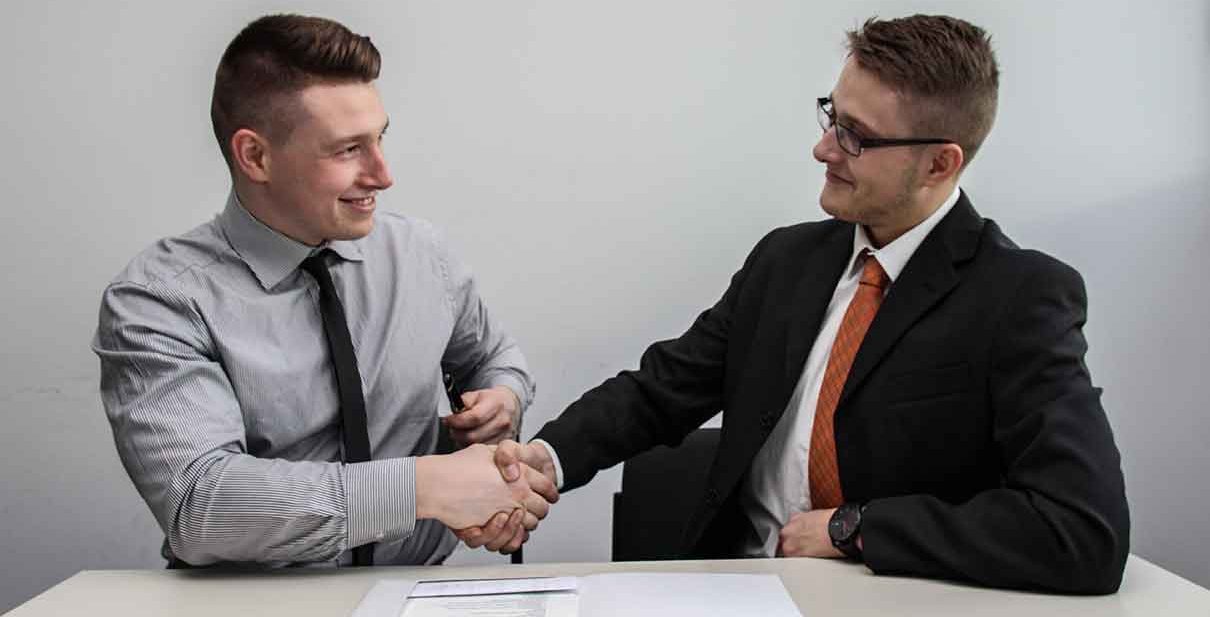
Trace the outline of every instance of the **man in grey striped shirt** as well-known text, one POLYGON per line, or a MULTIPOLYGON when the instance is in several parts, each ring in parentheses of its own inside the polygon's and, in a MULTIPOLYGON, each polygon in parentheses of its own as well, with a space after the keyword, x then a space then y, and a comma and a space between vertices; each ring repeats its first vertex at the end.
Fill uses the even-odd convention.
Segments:
POLYGON ((487 444, 517 436, 521 413, 533 399, 534 383, 516 343, 486 310, 471 275, 429 223, 375 210, 377 194, 393 184, 380 144, 388 122, 376 88, 380 59, 371 41, 325 19, 278 14, 254 21, 231 42, 217 70, 212 107, 214 130, 233 176, 233 190, 219 216, 183 235, 160 241, 136 257, 104 291, 93 348, 101 360, 101 393, 122 462, 166 535, 164 557, 181 565, 347 563, 351 548, 373 543, 375 564, 439 564, 458 542, 448 530, 487 524, 488 549, 509 551, 518 547, 558 495, 550 481, 532 470, 511 484, 503 481, 487 444), (299 265, 321 251, 346 316, 364 396, 372 461, 344 464, 339 395, 318 302, 318 282, 299 265), (447 372, 466 389, 467 411, 437 421, 450 410, 442 379, 447 372), (449 430, 463 449, 451 455, 433 455, 439 430, 449 430))

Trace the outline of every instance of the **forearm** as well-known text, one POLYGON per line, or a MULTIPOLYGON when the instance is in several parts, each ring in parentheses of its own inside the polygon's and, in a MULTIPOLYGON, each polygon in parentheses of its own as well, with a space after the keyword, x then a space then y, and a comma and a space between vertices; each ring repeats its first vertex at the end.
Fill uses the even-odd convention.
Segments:
POLYGON ((181 497, 152 504, 164 526, 173 554, 195 566, 224 561, 277 562, 303 562, 331 560, 352 547, 371 542, 396 540, 410 536, 415 526, 414 459, 392 459, 353 464, 280 461, 237 454, 223 453, 201 458, 177 475, 170 493, 181 497))
POLYGON ((1101 512, 1057 501, 1037 492, 1004 488, 984 491, 965 503, 953 504, 929 495, 914 495, 872 500, 864 513, 861 531, 864 560, 877 573, 898 573, 943 578, 968 579, 995 587, 1042 589, 1070 593, 1111 593, 1118 588, 1128 551, 1128 528, 1124 512, 1101 512))
POLYGON ((656 444, 654 435, 641 429, 641 424, 628 422, 627 418, 632 414, 630 389, 615 383, 620 377, 614 377, 584 395, 565 410, 560 416, 544 425, 535 436, 535 440, 543 442, 539 447, 547 447, 553 461, 559 461, 555 467, 555 480, 560 491, 572 490, 589 482, 599 470, 608 468, 656 444))
POLYGON ((556 419, 544 426, 535 437, 548 442, 557 453, 563 475, 561 489, 569 490, 587 483, 598 471, 612 466, 656 445, 676 443, 720 410, 722 405, 720 344, 702 344, 702 333, 691 331, 679 340, 656 343, 644 355, 638 371, 627 371, 606 381, 585 394, 556 419))

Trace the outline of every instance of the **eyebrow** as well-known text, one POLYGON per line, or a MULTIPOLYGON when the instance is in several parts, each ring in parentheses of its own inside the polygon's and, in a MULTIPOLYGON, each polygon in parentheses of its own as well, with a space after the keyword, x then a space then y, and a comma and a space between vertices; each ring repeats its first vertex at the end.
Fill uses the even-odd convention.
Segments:
POLYGON ((830 94, 832 101, 834 113, 839 120, 853 128, 859 130, 863 133, 863 137, 871 137, 873 133, 877 133, 867 124, 861 120, 843 111, 839 110, 836 101, 834 94, 830 94))
MULTIPOLYGON (((370 132, 369 133, 350 135, 331 140, 325 146, 325 148, 334 148, 352 142, 360 142, 371 136, 370 132)), ((390 119, 389 116, 381 129, 375 134, 378 136, 385 134, 390 125, 390 119)))

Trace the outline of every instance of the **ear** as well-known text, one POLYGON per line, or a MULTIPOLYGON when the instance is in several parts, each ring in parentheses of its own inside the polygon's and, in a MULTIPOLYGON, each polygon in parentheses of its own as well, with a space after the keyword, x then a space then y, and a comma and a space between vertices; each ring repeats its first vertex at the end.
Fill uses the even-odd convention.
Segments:
POLYGON ((268 142, 263 136, 248 128, 241 128, 233 134, 229 143, 234 165, 250 180, 255 183, 265 183, 269 181, 270 161, 268 142))
POLYGON ((961 146, 954 144, 941 144, 929 160, 929 166, 926 172, 926 183, 933 185, 943 184, 956 177, 962 169, 965 158, 961 146))

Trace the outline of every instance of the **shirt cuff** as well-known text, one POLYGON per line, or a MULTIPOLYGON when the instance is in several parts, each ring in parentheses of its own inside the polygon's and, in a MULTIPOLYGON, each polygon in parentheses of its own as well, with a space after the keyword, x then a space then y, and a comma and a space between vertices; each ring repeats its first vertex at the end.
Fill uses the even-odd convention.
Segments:
POLYGON ((539 444, 545 448, 553 462, 556 475, 556 489, 562 490, 564 480, 562 467, 558 456, 553 447, 547 441, 540 439, 534 439, 529 442, 539 444))
POLYGON ((523 414, 532 402, 533 392, 528 388, 523 380, 509 373, 499 373, 491 377, 488 381, 489 387, 502 386, 508 387, 514 394, 517 398, 520 404, 519 410, 523 414))
POLYGON ((345 496, 347 503, 347 549, 373 542, 387 542, 407 538, 414 532, 416 524, 415 458, 393 458, 344 465, 345 496))

